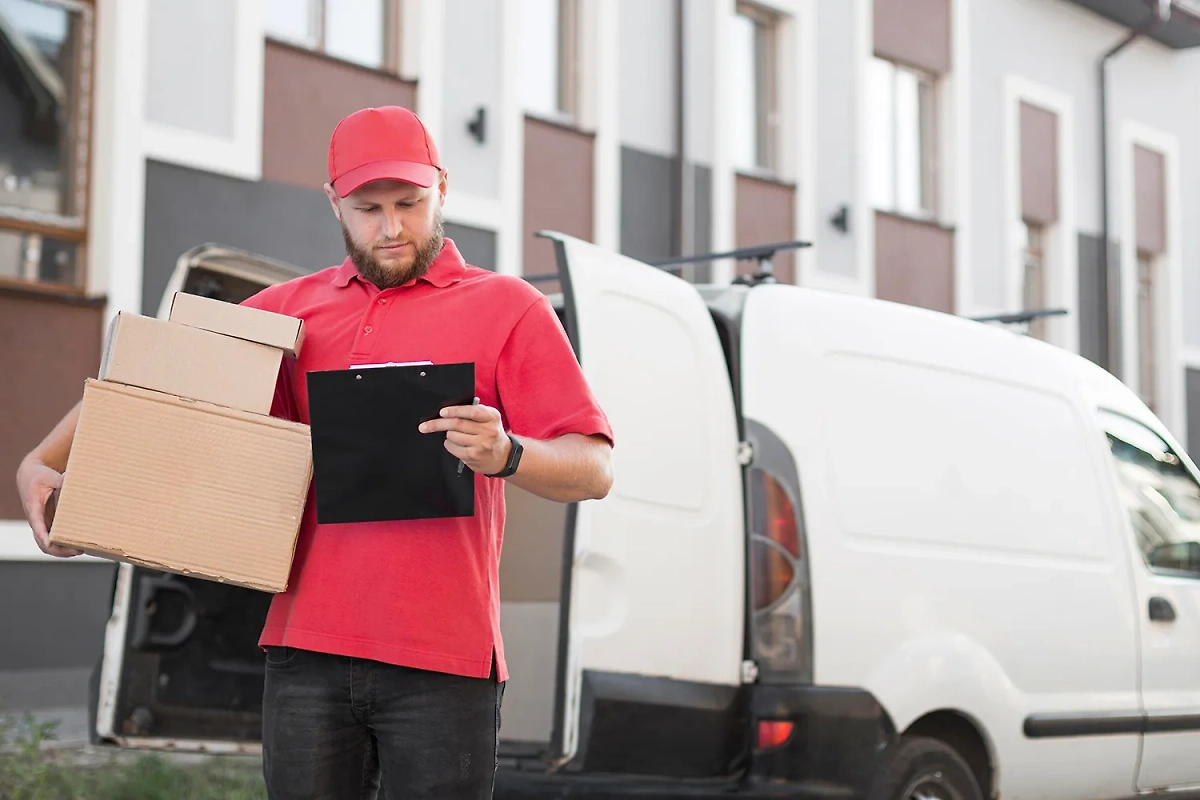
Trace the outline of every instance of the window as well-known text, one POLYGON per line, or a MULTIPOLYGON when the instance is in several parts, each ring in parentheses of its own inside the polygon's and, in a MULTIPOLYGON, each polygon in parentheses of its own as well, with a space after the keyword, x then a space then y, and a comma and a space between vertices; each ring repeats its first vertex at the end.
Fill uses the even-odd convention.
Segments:
POLYGON ((1141 398, 1152 411, 1158 414, 1157 401, 1157 338, 1155 334, 1157 319, 1156 260, 1153 254, 1139 251, 1137 255, 1136 299, 1136 316, 1138 351, 1139 378, 1138 385, 1141 398))
POLYGON ((777 18, 752 6, 739 4, 730 38, 731 79, 733 83, 731 117, 734 121, 733 138, 733 155, 735 168, 751 172, 775 169, 777 161, 776 148, 778 116, 776 83, 777 67, 776 42, 777 18))
POLYGON ((553 118, 574 118, 578 111, 578 0, 519 0, 522 19, 522 88, 524 109, 535 114, 553 118))
POLYGON ((870 61, 867 84, 870 140, 869 169, 873 205, 880 210, 918 217, 933 217, 936 212, 936 95, 934 78, 930 75, 874 56, 870 61))
MULTIPOLYGON (((1023 308, 1027 311, 1041 310, 1047 307, 1046 276, 1046 233, 1043 227, 1033 223, 1023 222, 1020 227, 1023 237, 1022 245, 1023 261, 1023 308)), ((1029 323, 1029 335, 1042 340, 1046 339, 1046 318, 1037 318, 1029 323)))
POLYGON ((398 38, 395 34, 398 7, 395 0, 265 0, 263 9, 266 32, 270 37, 370 68, 395 70, 398 66, 398 38))
POLYGON ((92 10, 90 4, 73 0, 0 0, 0 241, 0 280, 56 284, 79 288, 84 282, 81 253, 86 236, 90 101, 92 58, 92 10))
POLYGON ((1147 427, 1123 415, 1105 411, 1101 414, 1115 462, 1123 504, 1128 513, 1136 543, 1147 566, 1155 570, 1175 573, 1184 572, 1200 578, 1200 486, 1181 460, 1162 438, 1147 427))

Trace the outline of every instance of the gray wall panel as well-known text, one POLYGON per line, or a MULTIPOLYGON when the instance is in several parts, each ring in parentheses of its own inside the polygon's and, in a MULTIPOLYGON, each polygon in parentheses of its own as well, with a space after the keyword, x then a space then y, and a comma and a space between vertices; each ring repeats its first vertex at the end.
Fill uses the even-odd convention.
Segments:
POLYGON ((676 254, 676 247, 673 238, 675 212, 674 205, 674 164, 673 159, 623 146, 621 153, 621 222, 620 239, 622 252, 631 257, 646 261, 668 258, 676 254))
POLYGON ((444 231, 446 238, 452 239, 465 260, 472 265, 489 270, 496 271, 496 237, 494 232, 480 228, 453 223, 444 222, 444 231))
POLYGON ((1190 456, 1194 459, 1200 454, 1200 370, 1188 367, 1185 371, 1185 397, 1188 438, 1186 445, 1190 456))
POLYGON ((342 235, 323 191, 267 182, 249 182, 149 160, 146 173, 146 216, 143 297, 143 313, 154 315, 179 254, 206 241, 234 246, 287 262, 311 272, 342 262, 346 256, 342 235))
MULTIPOLYGON (((673 257, 678 254, 674 239, 673 225, 675 214, 674 159, 623 146, 621 162, 622 197, 621 214, 621 252, 644 262, 673 257)), ((711 251, 711 170, 706 165, 688 164, 693 187, 691 243, 683 248, 686 255, 711 251)), ((709 265, 705 263, 683 273, 687 278, 701 282, 709 280, 709 265)))
MULTIPOLYGON (((1103 283, 1103 267, 1101 261, 1101 238, 1080 233, 1078 243, 1078 259, 1079 316, 1077 322, 1080 333, 1080 354, 1096 363, 1103 365, 1103 360, 1107 345, 1106 307, 1102 299, 1103 283)), ((1113 242, 1110 246, 1109 258, 1114 265, 1119 257, 1119 243, 1113 242)))
POLYGON ((104 629, 111 610, 111 595, 116 566, 107 562, 71 563, 0 561, 0 607, 10 611, 0 616, 0 671, 56 669, 92 667, 101 654, 104 629))

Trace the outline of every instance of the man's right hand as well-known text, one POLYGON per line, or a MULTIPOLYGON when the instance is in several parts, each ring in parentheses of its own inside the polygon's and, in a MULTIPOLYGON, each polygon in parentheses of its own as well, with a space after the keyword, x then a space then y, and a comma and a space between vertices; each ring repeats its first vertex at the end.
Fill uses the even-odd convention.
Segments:
POLYGON ((71 557, 81 555, 81 551, 48 543, 49 527, 53 518, 53 513, 47 514, 48 502, 55 491, 61 488, 63 481, 62 474, 40 462, 27 459, 20 466, 17 472, 17 486, 26 517, 33 531, 35 541, 40 550, 48 555, 59 557, 71 557))

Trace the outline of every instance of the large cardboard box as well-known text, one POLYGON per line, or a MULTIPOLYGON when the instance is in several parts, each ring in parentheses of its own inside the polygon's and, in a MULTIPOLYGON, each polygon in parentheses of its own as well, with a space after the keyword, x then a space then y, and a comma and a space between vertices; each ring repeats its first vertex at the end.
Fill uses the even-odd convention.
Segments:
POLYGON ((122 312, 113 319, 99 373, 101 380, 149 389, 259 414, 270 414, 283 354, 276 348, 154 318, 122 312))
POLYGON ((297 318, 182 292, 175 292, 167 319, 171 322, 194 327, 274 347, 293 357, 299 354, 305 337, 303 321, 297 318))
POLYGON ((80 416, 50 532, 50 541, 103 557, 270 592, 285 591, 312 474, 310 434, 305 425, 119 384, 88 379, 80 416))

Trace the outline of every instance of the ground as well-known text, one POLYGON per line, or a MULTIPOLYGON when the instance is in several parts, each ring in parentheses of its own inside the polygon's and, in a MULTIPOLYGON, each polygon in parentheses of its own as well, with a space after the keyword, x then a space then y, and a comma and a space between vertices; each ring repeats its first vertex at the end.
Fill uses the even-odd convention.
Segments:
POLYGON ((179 754, 150 754, 93 747, 57 741, 53 725, 27 716, 23 718, 0 718, 0 796, 8 800, 218 800, 265 800, 266 795, 261 774, 261 762, 258 757, 242 756, 217 757, 179 754))

